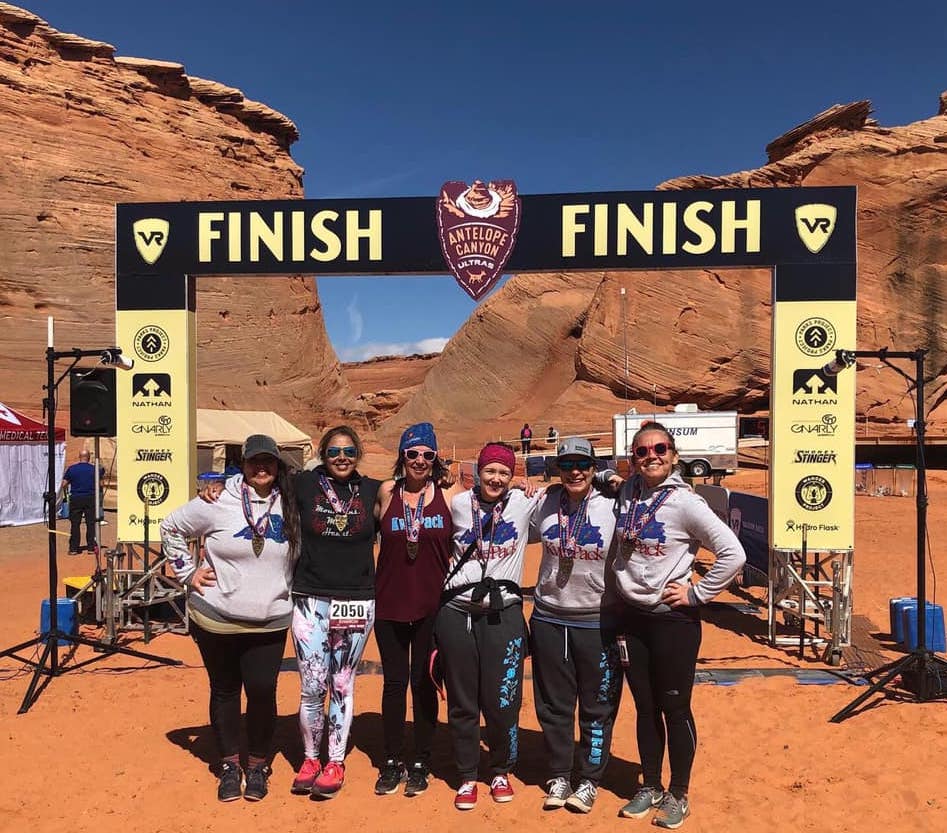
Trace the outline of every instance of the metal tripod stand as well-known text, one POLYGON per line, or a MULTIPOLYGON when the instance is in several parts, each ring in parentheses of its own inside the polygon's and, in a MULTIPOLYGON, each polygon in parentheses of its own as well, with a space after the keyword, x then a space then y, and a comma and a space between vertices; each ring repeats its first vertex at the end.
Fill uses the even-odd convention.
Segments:
POLYGON ((837 360, 849 366, 859 357, 877 358, 903 376, 916 391, 915 404, 916 457, 917 479, 916 504, 916 571, 918 614, 916 628, 916 646, 907 656, 883 665, 862 676, 870 680, 877 678, 868 689, 830 718, 830 722, 838 723, 851 716, 860 705, 877 692, 882 691, 900 674, 903 682, 910 679, 918 702, 927 702, 935 697, 947 694, 947 662, 936 656, 927 648, 926 550, 928 496, 926 484, 924 398, 924 359, 927 349, 904 352, 889 351, 885 348, 879 351, 837 351, 837 360), (900 367, 890 364, 889 359, 909 359, 915 362, 915 375, 913 379, 900 367), (936 680, 944 681, 936 690, 933 684, 936 680))

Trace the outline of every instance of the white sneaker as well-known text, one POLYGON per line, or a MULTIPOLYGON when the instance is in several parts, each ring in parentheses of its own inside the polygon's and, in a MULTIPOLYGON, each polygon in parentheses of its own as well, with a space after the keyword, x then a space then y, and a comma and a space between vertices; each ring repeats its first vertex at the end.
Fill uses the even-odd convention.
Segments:
POLYGON ((562 777, 557 777, 547 781, 547 793, 543 805, 543 810, 551 810, 560 808, 564 806, 568 797, 572 794, 571 786, 566 778, 562 777))

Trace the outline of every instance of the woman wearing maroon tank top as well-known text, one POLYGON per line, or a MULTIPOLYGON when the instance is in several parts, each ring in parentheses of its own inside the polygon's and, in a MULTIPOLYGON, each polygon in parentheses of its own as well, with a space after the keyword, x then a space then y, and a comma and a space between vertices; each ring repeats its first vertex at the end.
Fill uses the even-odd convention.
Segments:
POLYGON ((434 622, 452 550, 451 498, 463 488, 456 484, 448 488, 441 487, 448 470, 437 454, 437 440, 431 423, 419 423, 404 430, 392 479, 383 483, 378 492, 381 543, 376 570, 375 588, 376 608, 375 635, 383 666, 382 714, 386 759, 375 786, 376 795, 394 794, 405 780, 405 795, 412 796, 427 789, 431 744, 437 720, 437 694, 426 670, 434 622), (406 767, 404 747, 408 683, 412 691, 414 730, 414 753, 406 767))

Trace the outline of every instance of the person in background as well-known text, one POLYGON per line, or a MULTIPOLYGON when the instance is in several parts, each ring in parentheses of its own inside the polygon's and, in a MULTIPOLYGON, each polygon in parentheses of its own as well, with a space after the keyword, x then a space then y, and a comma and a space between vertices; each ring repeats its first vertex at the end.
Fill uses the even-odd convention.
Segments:
POLYGON ((451 502, 453 529, 453 557, 434 631, 447 689, 448 721, 453 742, 455 762, 461 781, 453 803, 458 810, 471 810, 477 803, 477 780, 480 752, 480 713, 484 716, 489 754, 492 799, 500 803, 511 801, 514 793, 508 777, 518 757, 518 720, 522 699, 523 664, 527 646, 520 585, 530 518, 540 493, 528 498, 523 492, 510 489, 515 467, 515 452, 508 444, 489 443, 481 451, 478 458, 479 486, 456 495, 451 502))
POLYGON ((547 434, 546 441, 547 445, 552 448, 557 449, 559 445, 559 435, 554 426, 550 426, 547 434))
MULTIPOLYGON (((70 465, 64 473, 60 488, 62 494, 68 493, 70 529, 69 555, 80 554, 81 524, 84 520, 86 531, 86 552, 95 553, 97 547, 96 532, 95 503, 95 468, 90 461, 90 451, 84 450, 79 453, 78 462, 70 465)), ((100 465, 100 479, 104 477, 105 471, 100 465)))
POLYGON ((557 462, 562 484, 550 487, 534 512, 531 524, 531 538, 542 541, 542 556, 535 588, 530 630, 534 699, 547 753, 548 778, 544 809, 553 810, 564 806, 579 813, 591 812, 609 757, 612 731, 621 693, 621 668, 614 639, 605 638, 599 626, 607 563, 615 526, 615 501, 594 487, 595 466, 593 446, 584 438, 568 438, 559 446, 557 462), (573 791, 571 784, 574 757, 578 757, 578 787, 573 791), (578 702, 579 743, 574 743, 575 711, 578 702))
POLYGON ((294 484, 301 522, 301 550, 293 580, 293 635, 302 688, 299 716, 305 759, 291 787, 292 792, 316 799, 331 799, 342 789, 345 777, 345 753, 353 716, 356 672, 375 619, 375 582, 374 541, 377 530, 377 496, 381 481, 360 475, 357 467, 364 451, 356 430, 348 426, 337 426, 326 431, 319 442, 318 457, 324 462, 312 470, 297 473, 294 484), (323 767, 319 754, 324 731, 328 733, 328 759, 323 767), (324 710, 328 693, 328 724, 324 710))
POLYGON ((407 428, 402 434, 391 480, 385 481, 379 490, 380 542, 375 584, 375 637, 381 657, 384 679, 381 707, 386 759, 375 785, 376 795, 394 794, 404 781, 404 794, 411 797, 427 789, 432 740, 436 728, 438 707, 436 691, 428 672, 433 627, 451 555, 452 522, 449 506, 453 496, 463 490, 458 484, 440 485, 451 478, 439 456, 435 432, 431 423, 418 423, 407 428), (405 765, 404 744, 408 684, 412 691, 414 748, 409 767, 405 765))
POLYGON ((521 449, 524 455, 530 453, 531 445, 532 432, 528 423, 525 423, 520 433, 521 449))
POLYGON ((635 474, 622 486, 616 532, 617 547, 612 565, 619 608, 615 624, 616 639, 637 711, 636 735, 643 772, 643 784, 619 814, 627 818, 645 818, 656 808, 652 824, 669 829, 680 827, 691 810, 687 792, 698 739, 690 702, 701 635, 700 606, 722 592, 743 567, 746 556, 735 534, 683 480, 677 470, 678 458, 674 439, 661 423, 646 421, 635 434, 630 447, 635 474), (698 582, 692 583, 692 565, 701 542, 716 555, 714 564, 698 582), (670 757, 670 782, 666 792, 661 784, 665 747, 670 757))
POLYGON ((210 682, 210 717, 220 757, 219 801, 260 800, 268 794, 269 759, 275 726, 277 680, 292 614, 290 584, 299 538, 299 526, 289 475, 274 439, 265 435, 250 435, 243 445, 242 473, 229 478, 219 499, 210 503, 198 497, 167 515, 159 525, 163 549, 177 578, 189 588, 189 630, 200 651, 210 682), (244 777, 240 759, 241 688, 246 694, 247 763, 244 777), (203 537, 205 553, 201 566, 196 565, 188 541, 203 537))

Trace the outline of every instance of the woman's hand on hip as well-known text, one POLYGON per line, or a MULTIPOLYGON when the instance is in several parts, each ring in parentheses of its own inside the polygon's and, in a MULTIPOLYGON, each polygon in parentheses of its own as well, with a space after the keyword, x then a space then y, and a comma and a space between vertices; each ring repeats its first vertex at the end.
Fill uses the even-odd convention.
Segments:
POLYGON ((191 588, 201 595, 204 595, 202 587, 209 587, 216 586, 216 575, 212 567, 200 567, 194 573, 191 578, 189 583, 191 588))
POLYGON ((689 594, 690 582, 671 582, 666 586, 662 592, 661 601, 673 608, 691 605, 689 594))

